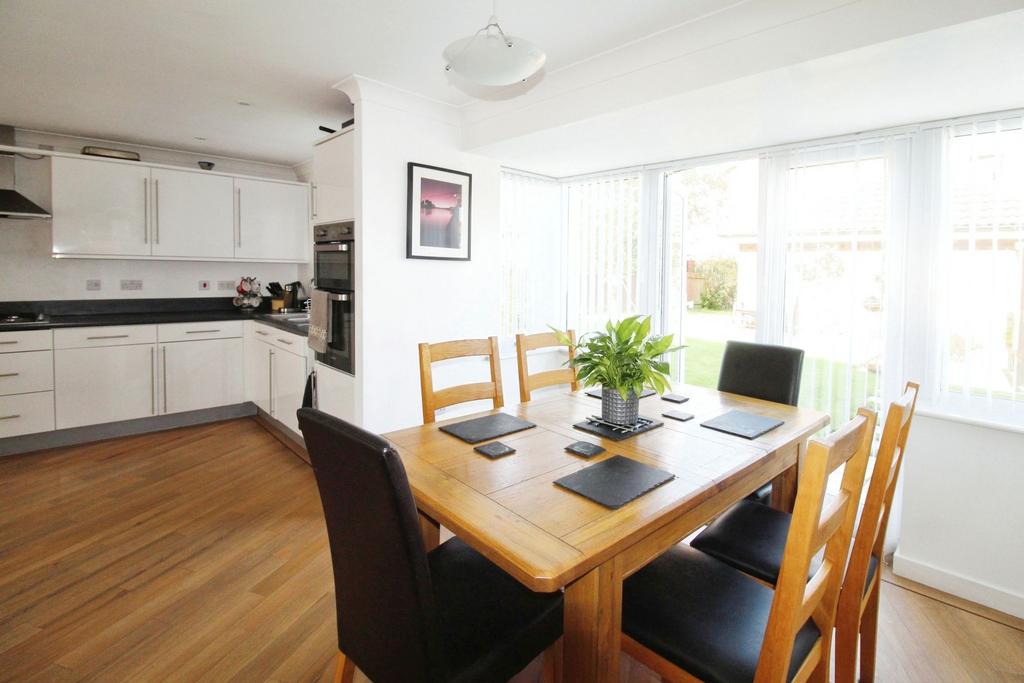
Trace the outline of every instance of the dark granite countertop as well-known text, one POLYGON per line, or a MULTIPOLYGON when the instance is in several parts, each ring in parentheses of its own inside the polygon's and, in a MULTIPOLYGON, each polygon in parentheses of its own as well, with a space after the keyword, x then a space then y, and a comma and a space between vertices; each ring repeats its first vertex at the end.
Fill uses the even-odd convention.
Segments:
POLYGON ((254 319, 292 333, 307 337, 307 327, 265 310, 242 310, 232 306, 230 298, 188 298, 184 299, 161 299, 0 302, 0 317, 6 313, 43 313, 47 319, 25 323, 0 323, 0 331, 33 330, 72 327, 155 324, 244 320, 254 319))

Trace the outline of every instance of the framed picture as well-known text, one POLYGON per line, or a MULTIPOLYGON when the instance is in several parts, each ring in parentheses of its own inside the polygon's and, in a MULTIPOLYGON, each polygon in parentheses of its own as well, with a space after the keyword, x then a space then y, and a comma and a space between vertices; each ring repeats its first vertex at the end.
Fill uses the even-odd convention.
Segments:
POLYGON ((409 162, 408 170, 407 258, 455 260, 470 260, 471 229, 472 177, 469 173, 409 162))

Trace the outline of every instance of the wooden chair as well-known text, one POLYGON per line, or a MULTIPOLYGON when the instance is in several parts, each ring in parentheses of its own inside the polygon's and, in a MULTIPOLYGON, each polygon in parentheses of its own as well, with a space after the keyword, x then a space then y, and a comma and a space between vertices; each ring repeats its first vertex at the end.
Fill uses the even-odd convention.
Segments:
POLYGON ((492 336, 486 339, 463 340, 435 343, 419 343, 420 376, 423 417, 424 424, 435 422, 435 410, 452 405, 482 399, 492 399, 494 409, 503 407, 503 394, 497 337, 492 336), (473 356, 489 356, 491 381, 453 386, 435 391, 433 385, 431 366, 434 362, 455 358, 473 356))
POLYGON ((919 389, 919 384, 908 382, 903 395, 889 407, 865 502, 856 533, 840 598, 836 624, 836 683, 853 683, 856 679, 859 634, 860 681, 874 681, 881 571, 886 530, 899 474, 904 456, 919 389))
MULTIPOLYGON (((527 353, 536 349, 562 346, 553 332, 528 335, 517 333, 516 338, 520 395, 521 403, 530 402, 532 390, 559 384, 570 384, 573 391, 578 391, 578 386, 575 369, 570 367, 544 371, 529 375, 527 353)), ((568 356, 571 362, 575 356, 574 346, 576 339, 574 330, 568 330, 567 335, 572 343, 568 348, 568 356)))
POLYGON ((298 421, 308 449, 325 516, 334 580, 339 652, 334 683, 351 683, 356 665, 375 683, 445 683, 455 681, 506 681, 514 676, 543 652, 546 683, 560 676, 563 595, 559 592, 545 594, 532 592, 456 537, 427 552, 420 528, 419 517, 401 458, 387 440, 315 409, 299 409, 298 421))
POLYGON ((874 412, 862 408, 854 419, 824 440, 811 441, 802 466, 796 501, 778 583, 774 590, 740 571, 683 543, 674 547, 623 582, 623 649, 669 681, 774 682, 828 681, 830 647, 842 576, 850 543, 876 419, 874 412), (828 475, 845 463, 840 494, 834 499, 825 500, 828 475), (812 571, 812 558, 824 547, 824 561, 812 571))

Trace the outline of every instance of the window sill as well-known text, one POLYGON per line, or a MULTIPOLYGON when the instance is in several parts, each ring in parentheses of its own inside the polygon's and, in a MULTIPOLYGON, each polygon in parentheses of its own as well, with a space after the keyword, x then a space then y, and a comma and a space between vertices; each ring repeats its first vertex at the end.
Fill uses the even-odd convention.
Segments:
POLYGON ((953 413, 941 409, 920 407, 915 410, 917 415, 959 423, 977 427, 986 428, 1020 434, 1024 434, 1024 426, 989 420, 980 419, 953 413))

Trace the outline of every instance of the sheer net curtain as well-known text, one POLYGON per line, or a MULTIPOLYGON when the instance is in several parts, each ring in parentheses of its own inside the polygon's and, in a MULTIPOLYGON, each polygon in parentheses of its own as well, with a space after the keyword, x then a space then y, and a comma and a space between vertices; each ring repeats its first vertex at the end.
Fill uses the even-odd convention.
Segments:
POLYGON ((906 189, 908 146, 906 138, 887 138, 801 149, 766 156, 761 165, 767 181, 762 233, 765 247, 762 261, 763 285, 759 309, 759 340, 802 348, 805 354, 800 403, 830 413, 833 428, 850 419, 861 405, 877 409, 896 392, 888 385, 897 383, 901 370, 900 354, 890 351, 901 344, 902 278, 906 220, 906 189))
POLYGON ((562 224, 562 185, 557 180, 507 170, 502 172, 500 191, 501 298, 500 303, 500 336, 509 337, 521 332, 528 333, 547 331, 548 325, 563 326, 565 322, 564 238, 562 224))

